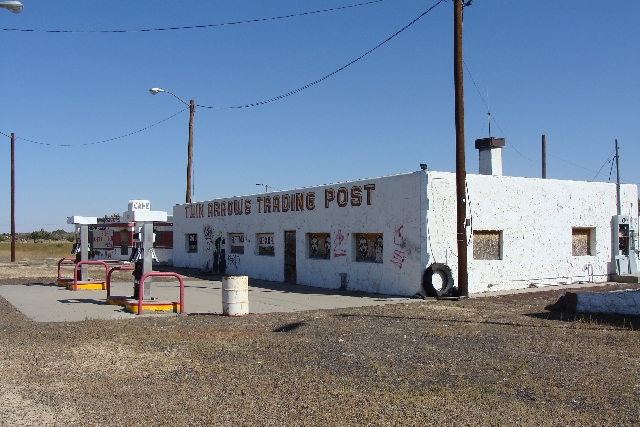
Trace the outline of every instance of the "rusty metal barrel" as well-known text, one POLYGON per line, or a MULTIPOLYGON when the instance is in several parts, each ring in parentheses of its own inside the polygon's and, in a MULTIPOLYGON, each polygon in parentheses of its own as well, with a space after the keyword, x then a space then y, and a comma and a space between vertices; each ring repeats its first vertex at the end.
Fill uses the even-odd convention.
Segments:
POLYGON ((230 316, 241 316, 249 313, 248 288, 248 276, 223 276, 222 281, 222 297, 223 315, 230 316))

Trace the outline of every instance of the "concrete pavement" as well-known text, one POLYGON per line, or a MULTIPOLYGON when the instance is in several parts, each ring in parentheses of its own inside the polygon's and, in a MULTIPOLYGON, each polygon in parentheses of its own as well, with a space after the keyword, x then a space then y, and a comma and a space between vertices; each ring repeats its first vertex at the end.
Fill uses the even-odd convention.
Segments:
MULTIPOLYGON (((38 322, 70 322, 88 319, 113 319, 134 318, 138 316, 127 312, 122 307, 106 304, 106 291, 71 291, 53 284, 32 283, 34 284, 0 286, 0 295, 29 318, 38 322)), ((284 283, 249 280, 249 313, 289 312, 324 309, 356 307, 418 301, 407 298, 324 289, 284 283)), ((188 314, 222 314, 222 283, 216 280, 185 280, 184 311, 188 314)), ((179 288, 177 282, 156 282, 152 283, 151 294, 161 301, 179 301, 179 288)), ((111 295, 133 295, 133 282, 112 283, 111 295)))

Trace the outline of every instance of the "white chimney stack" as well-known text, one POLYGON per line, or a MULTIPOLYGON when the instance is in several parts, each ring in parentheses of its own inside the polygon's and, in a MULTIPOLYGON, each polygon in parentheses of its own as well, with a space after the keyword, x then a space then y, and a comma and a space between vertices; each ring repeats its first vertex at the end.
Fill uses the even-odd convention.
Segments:
POLYGON ((475 142, 475 146, 479 151, 479 174, 502 176, 502 162, 501 151, 505 144, 504 138, 500 138, 488 137, 490 138, 476 139, 475 142))

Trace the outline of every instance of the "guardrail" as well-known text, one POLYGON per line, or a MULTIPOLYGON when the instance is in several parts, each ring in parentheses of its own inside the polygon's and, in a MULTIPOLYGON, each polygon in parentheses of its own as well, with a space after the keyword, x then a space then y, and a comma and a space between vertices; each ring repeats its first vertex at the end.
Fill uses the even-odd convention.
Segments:
POLYGON ((143 275, 140 280, 138 292, 138 315, 142 313, 143 299, 143 289, 144 282, 147 277, 176 277, 179 282, 180 293, 179 298, 180 310, 180 314, 184 314, 184 283, 182 277, 176 273, 170 272, 151 272, 143 275))
POLYGON ((62 279, 61 274, 61 267, 62 263, 66 261, 73 262, 75 263, 76 262, 76 258, 74 257, 75 258, 66 257, 68 258, 63 258, 58 261, 58 265, 57 276, 58 280, 62 279))
POLYGON ((107 297, 108 299, 111 295, 111 291, 110 287, 111 281, 111 276, 114 271, 130 271, 134 270, 135 266, 127 266, 123 265, 121 266, 117 266, 113 267, 108 271, 106 279, 106 285, 107 297))
POLYGON ((105 280, 108 273, 108 266, 106 262, 102 261, 80 261, 78 262, 77 262, 74 268, 74 275, 73 290, 77 292, 78 286, 78 278, 77 280, 78 272, 78 268, 82 265, 103 265, 105 268, 105 280))

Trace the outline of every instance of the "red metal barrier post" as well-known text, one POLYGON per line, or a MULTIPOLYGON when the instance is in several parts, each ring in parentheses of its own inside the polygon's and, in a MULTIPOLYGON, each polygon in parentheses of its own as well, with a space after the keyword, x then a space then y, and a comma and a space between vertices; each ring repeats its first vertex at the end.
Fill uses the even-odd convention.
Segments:
POLYGON ((76 260, 76 258, 63 258, 59 260, 58 265, 57 276, 58 274, 58 279, 59 281, 62 277, 61 276, 61 264, 66 261, 71 261, 75 262, 76 260))
POLYGON ((77 292, 78 282, 77 278, 78 274, 78 268, 82 265, 103 265, 105 268, 105 281, 108 274, 108 268, 109 270, 107 263, 103 261, 81 261, 77 263, 76 264, 74 268, 74 279, 73 290, 77 292))
POLYGON ((180 293, 179 298, 180 310, 180 314, 184 314, 184 283, 182 277, 176 273, 170 272, 151 272, 143 275, 140 280, 138 292, 138 315, 142 314, 143 296, 143 290, 144 282, 146 278, 151 276, 156 277, 176 277, 179 282, 179 287, 180 293))
POLYGON ((134 270, 134 266, 115 266, 110 269, 107 275, 106 281, 106 285, 107 297, 108 299, 111 295, 110 290, 111 276, 114 271, 130 271, 134 270))

